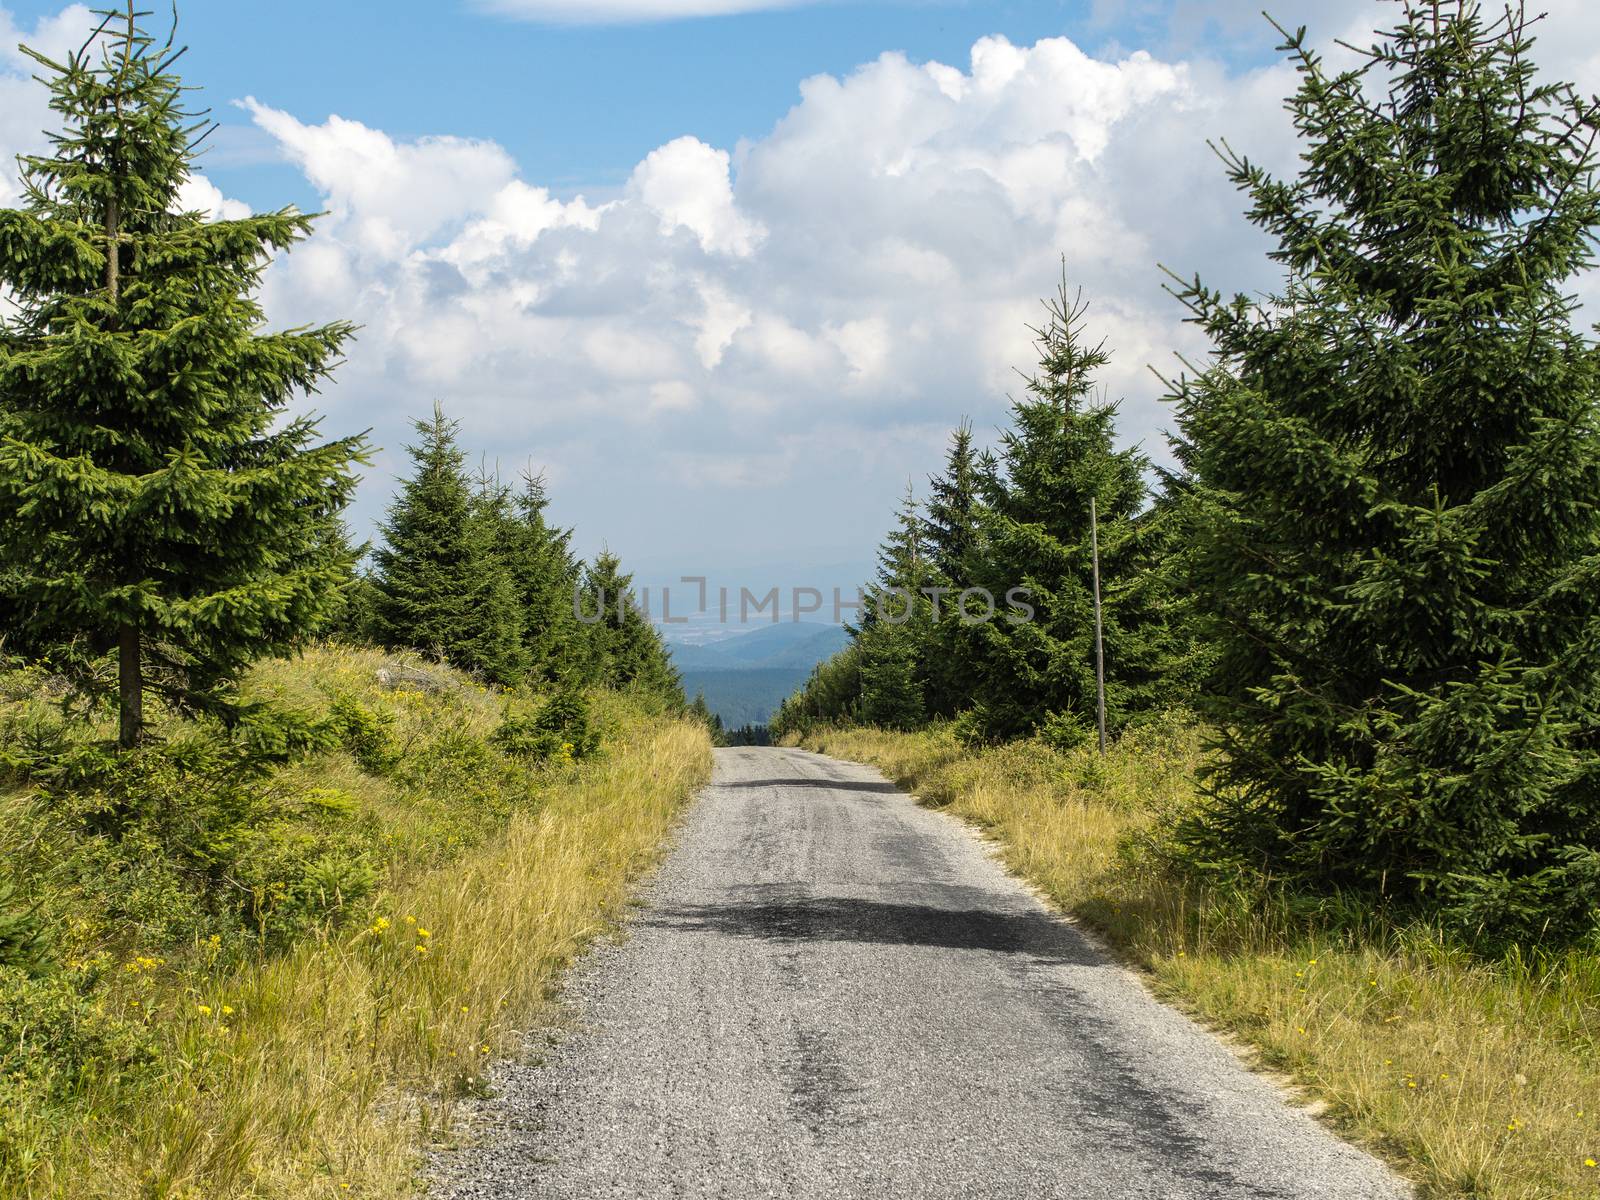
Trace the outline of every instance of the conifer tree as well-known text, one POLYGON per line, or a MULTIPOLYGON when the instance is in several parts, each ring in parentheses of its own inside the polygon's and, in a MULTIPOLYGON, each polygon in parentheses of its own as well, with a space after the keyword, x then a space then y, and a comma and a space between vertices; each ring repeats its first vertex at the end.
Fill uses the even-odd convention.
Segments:
POLYGON ((858 712, 861 720, 867 724, 883 728, 906 730, 917 728, 925 722, 926 714, 915 627, 879 625, 864 633, 859 642, 860 699, 858 712))
POLYGON ((972 584, 973 559, 978 552, 982 502, 980 496, 980 482, 993 475, 993 461, 974 451, 971 423, 964 421, 952 433, 943 474, 931 476, 924 528, 934 587, 945 589, 931 615, 924 646, 924 703, 928 716, 950 717, 970 705, 977 683, 972 664, 964 653, 965 638, 961 630, 956 605, 960 592, 972 584))
POLYGON ((580 578, 580 568, 570 550, 571 530, 554 527, 544 518, 548 502, 543 478, 530 472, 523 475, 524 488, 516 499, 519 528, 509 566, 524 614, 524 639, 533 673, 547 680, 561 679, 580 667, 581 658, 580 631, 574 612, 574 592, 580 578))
POLYGON ((976 539, 980 463, 973 446, 973 432, 970 422, 963 420, 951 435, 944 472, 929 479, 930 491, 924 524, 926 546, 931 566, 945 585, 960 588, 965 586, 967 567, 976 539))
POLYGON ((1570 282, 1590 265, 1600 200, 1595 184, 1596 107, 1567 87, 1538 81, 1530 61, 1531 29, 1520 6, 1489 22, 1475 3, 1402 3, 1397 24, 1350 70, 1333 73, 1307 45, 1304 29, 1285 37, 1301 81, 1288 106, 1303 139, 1303 170, 1287 182, 1223 148, 1230 177, 1251 199, 1250 219, 1274 238, 1287 276, 1280 296, 1265 302, 1225 298, 1196 282, 1181 293, 1216 347, 1216 366, 1180 383, 1176 399, 1204 520, 1196 521, 1198 598, 1219 651, 1212 682, 1222 755, 1204 822, 1189 828, 1199 859, 1250 864, 1281 880, 1440 909, 1465 930, 1528 938, 1593 930, 1600 915, 1600 751, 1596 740, 1600 583, 1600 353, 1575 327, 1570 282))
POLYGON ((833 657, 817 665, 804 685, 783 701, 769 724, 773 737, 805 732, 818 725, 831 722, 846 723, 860 720, 861 681, 860 670, 861 651, 858 643, 852 642, 833 657))
POLYGON ((1150 505, 1130 522, 1130 537, 1119 560, 1121 600, 1142 615, 1148 637, 1148 678, 1159 691, 1150 707, 1192 710, 1198 703, 1200 692, 1214 667, 1216 654, 1194 602, 1194 548, 1206 532, 1196 526, 1205 520, 1205 507, 1195 496, 1190 478, 1182 467, 1154 469, 1158 484, 1150 505))
POLYGON ((618 557, 604 550, 585 571, 577 608, 583 617, 587 647, 587 676, 589 681, 610 687, 635 687, 683 705, 682 683, 659 634, 634 601, 632 575, 622 571, 618 557))
POLYGON ((461 664, 495 682, 508 685, 522 681, 528 672, 530 657, 525 641, 525 609, 515 573, 522 551, 525 528, 516 512, 510 488, 495 475, 481 474, 469 507, 467 538, 472 567, 468 600, 469 630, 461 654, 461 664))
POLYGON ((856 636, 860 688, 859 715, 864 722, 887 728, 910 729, 925 721, 926 710, 924 696, 925 662, 923 652, 931 630, 930 600, 923 591, 933 577, 926 541, 926 527, 920 506, 909 483, 894 527, 880 549, 877 575, 856 636))
MULTIPOLYGON (((688 715, 702 723, 710 734, 713 745, 722 746, 730 744, 728 732, 725 728, 721 717, 710 709, 702 691, 698 691, 688 708, 688 715)), ((740 732, 747 735, 750 727, 746 726, 740 732)))
POLYGON ((181 706, 226 710, 228 686, 248 660, 287 646, 329 615, 348 567, 326 552, 325 523, 347 503, 362 450, 358 438, 318 444, 315 420, 287 415, 291 400, 324 381, 352 330, 346 322, 268 335, 254 294, 269 256, 308 235, 312 219, 291 209, 218 223, 180 209, 179 190, 189 175, 202 125, 184 110, 173 48, 144 33, 133 5, 103 13, 96 35, 59 63, 29 50, 45 73, 53 110, 63 122, 50 154, 23 158, 24 207, 0 212, 0 279, 20 305, 0 328, 0 583, 18 623, 117 651, 121 744, 129 747, 141 737, 147 686, 181 706))
MULTIPOLYGON (((874 600, 862 612, 863 627, 871 627, 891 616, 897 621, 903 615, 911 617, 915 605, 927 602, 922 589, 928 585, 933 573, 924 518, 913 488, 909 481, 893 526, 879 549, 875 577, 868 589, 874 600)), ((912 624, 910 618, 902 623, 912 624)))
POLYGON ((1096 707, 1091 576, 1090 498, 1098 504, 1104 604, 1108 715, 1113 726, 1163 701, 1155 678, 1154 617, 1123 584, 1135 574, 1129 556, 1133 519, 1145 500, 1145 458, 1136 450, 1114 448, 1116 404, 1094 398, 1094 374, 1110 360, 1103 345, 1084 342, 1086 303, 1063 282, 1056 296, 1046 302, 1047 321, 1034 331, 1040 360, 1023 398, 1012 403, 1013 427, 1003 433, 997 462, 979 476, 984 495, 979 520, 981 551, 973 557, 972 581, 996 599, 997 616, 985 621, 979 611, 957 620, 954 653, 968 664, 974 684, 972 721, 981 736, 999 738, 1022 735, 1047 722, 1060 732, 1091 727, 1096 707), (1013 588, 1025 589, 1035 614, 1030 621, 1011 620, 1004 599, 1013 588))
POLYGON ((448 419, 436 403, 432 419, 412 422, 420 440, 407 448, 414 470, 389 508, 387 521, 380 527, 384 542, 374 553, 380 595, 375 616, 378 639, 383 645, 413 647, 459 663, 467 657, 475 619, 473 607, 481 547, 469 528, 474 500, 464 472, 465 454, 457 443, 458 423, 448 419))

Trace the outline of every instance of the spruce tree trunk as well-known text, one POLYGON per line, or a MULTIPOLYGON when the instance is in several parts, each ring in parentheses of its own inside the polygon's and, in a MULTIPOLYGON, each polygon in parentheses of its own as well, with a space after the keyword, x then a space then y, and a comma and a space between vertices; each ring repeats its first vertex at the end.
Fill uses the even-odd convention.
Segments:
POLYGON ((125 749, 134 747, 140 739, 143 724, 142 705, 142 669, 139 628, 132 624, 125 624, 119 630, 119 745, 125 749))
MULTIPOLYGON (((119 746, 126 750, 138 744, 142 730, 142 689, 143 685, 139 630, 137 624, 125 623, 119 627, 118 648, 119 711, 119 746)), ((107 202, 105 221, 107 238, 106 287, 113 314, 120 299, 120 214, 117 200, 114 195, 107 202)))

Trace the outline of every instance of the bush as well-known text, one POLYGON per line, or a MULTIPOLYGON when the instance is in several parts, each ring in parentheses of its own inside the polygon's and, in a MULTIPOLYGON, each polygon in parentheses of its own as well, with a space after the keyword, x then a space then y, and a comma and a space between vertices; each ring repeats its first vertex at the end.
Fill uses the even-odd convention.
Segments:
POLYGON ((555 694, 531 717, 514 715, 508 712, 491 738, 492 743, 505 754, 541 762, 563 756, 578 759, 592 756, 599 747, 599 735, 593 724, 588 704, 580 692, 568 691, 555 694))
POLYGON ((401 756, 394 740, 393 731, 394 718, 392 714, 369 709, 348 695, 336 694, 330 698, 330 709, 324 724, 338 741, 370 775, 384 775, 393 769, 401 756))
POLYGON ((24 908, 18 903, 14 885, 0 880, 0 968, 12 967, 38 973, 47 961, 50 941, 36 905, 24 908))
POLYGON ((381 873, 372 860, 367 840, 355 835, 331 836, 322 831, 279 822, 251 834, 242 845, 233 879, 249 892, 249 913, 262 944, 281 948, 309 930, 338 926, 361 907, 377 888, 381 873))
POLYGON ((69 742, 67 722, 58 710, 35 700, 0 708, 0 779, 22 782, 57 758, 67 749, 69 742))
POLYGON ((324 788, 297 795, 271 778, 276 755, 261 756, 237 741, 218 737, 215 730, 200 728, 166 742, 154 742, 121 756, 93 743, 74 746, 51 762, 34 764, 47 819, 63 829, 70 849, 57 867, 55 884, 92 899, 101 918, 125 924, 146 945, 170 946, 212 935, 235 935, 243 930, 278 946, 310 926, 336 922, 376 887, 378 872, 372 861, 380 841, 374 822, 358 818, 354 799, 324 788))
POLYGON ((1060 752, 1067 752, 1082 746, 1096 737, 1096 728, 1080 714, 1068 711, 1049 714, 1037 727, 1036 736, 1043 743, 1060 752))

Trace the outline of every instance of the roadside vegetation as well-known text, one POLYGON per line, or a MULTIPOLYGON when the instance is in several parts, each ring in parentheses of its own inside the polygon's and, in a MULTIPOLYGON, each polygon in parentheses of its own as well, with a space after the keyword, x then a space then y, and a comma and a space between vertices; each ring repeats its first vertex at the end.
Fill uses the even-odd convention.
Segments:
POLYGON ((418 424, 412 471, 390 508, 379 549, 353 544, 341 520, 368 448, 358 436, 324 440, 303 405, 351 346, 349 324, 271 333, 254 297, 268 261, 308 234, 313 220, 291 209, 218 222, 182 209, 180 195, 206 124, 184 111, 177 48, 149 34, 134 6, 100 13, 80 49, 61 62, 37 59, 61 128, 50 155, 22 160, 26 198, 0 220, 0 700, 0 1198, 392 1197, 414 1193, 422 1145, 448 1131, 457 1099, 481 1092, 483 1065, 537 1023, 556 972, 618 913, 631 881, 653 861, 677 809, 709 773, 710 727, 687 703, 656 631, 618 599, 629 583, 613 555, 578 562, 565 531, 546 523, 543 482, 530 472, 515 490, 492 473, 468 476, 454 426, 439 410, 418 424))
POLYGON ((1425 1196, 1520 1200, 1593 1196, 1600 1182, 1600 955, 1581 949, 1534 947, 1491 959, 1466 950, 1449 930, 1423 922, 1388 925, 1355 899, 1311 897, 1246 874, 1228 883, 1201 882, 1170 856, 1169 834, 1178 816, 1198 803, 1195 774, 1205 757, 1206 731, 1182 715, 1168 715, 1125 733, 1102 758, 1092 744, 1061 751, 1034 739, 985 748, 966 747, 947 724, 909 733, 857 727, 814 730, 801 740, 809 749, 875 765, 925 803, 972 823, 992 838, 1005 864, 1147 972, 1153 990, 1258 1051, 1260 1063, 1288 1075, 1337 1127, 1417 1179, 1425 1196))
POLYGON ((420 1146, 449 1128, 456 1099, 480 1093, 488 1057, 517 1052, 519 1032, 536 1024, 557 971, 619 912, 631 881, 653 861, 676 811, 709 772, 707 729, 647 693, 571 695, 490 689, 448 667, 331 645, 255 666, 241 690, 308 735, 306 748, 285 754, 204 723, 163 719, 139 753, 119 757, 104 749, 108 724, 66 720, 46 698, 52 682, 24 669, 0 674, 0 735, 10 787, 0 798, 0 855, 7 877, 0 932, 0 1196, 403 1196, 414 1184, 420 1146))

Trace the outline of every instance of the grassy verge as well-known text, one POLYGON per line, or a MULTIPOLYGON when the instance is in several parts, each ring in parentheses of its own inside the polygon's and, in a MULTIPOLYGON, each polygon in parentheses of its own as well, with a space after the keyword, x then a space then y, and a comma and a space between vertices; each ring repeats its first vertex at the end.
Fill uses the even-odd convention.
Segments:
POLYGON ((1007 864, 1149 971, 1154 990, 1253 1045, 1265 1064, 1290 1074, 1348 1135, 1400 1163, 1429 1195, 1524 1200, 1600 1196, 1600 956, 1578 953, 1487 963, 1464 954, 1426 928, 1386 929, 1253 896, 1199 893, 1151 865, 1135 848, 1191 795, 1201 748, 1196 730, 1175 725, 1130 733, 1102 761, 1091 747, 1063 754, 1028 742, 986 750, 966 750, 943 730, 905 735, 872 730, 819 731, 803 742, 813 750, 876 765, 925 802, 979 825, 996 839, 1007 864))
MULTIPOLYGON (((0 869, 14 877, 9 919, 17 924, 20 895, 56 934, 46 964, 0 972, 0 1197, 393 1197, 413 1191, 420 1147, 450 1121, 454 1102, 481 1089, 480 1064, 538 1022, 557 973, 622 908, 631 881, 654 860, 677 810, 710 770, 706 730, 638 697, 590 696, 601 749, 589 759, 559 740, 548 753, 518 753, 505 728, 527 729, 543 698, 492 693, 435 666, 413 671, 420 686, 378 682, 379 670, 414 670, 365 652, 327 649, 292 663, 265 664, 250 682, 251 693, 338 731, 341 745, 290 753, 257 777, 195 775, 188 755, 219 734, 168 722, 165 745, 139 768, 136 814, 120 813, 110 834, 101 818, 116 789, 18 782, 0 801, 0 869), (183 801, 163 808, 163 786, 183 801)), ((46 718, 13 710, 9 730, 26 732, 46 718)))

